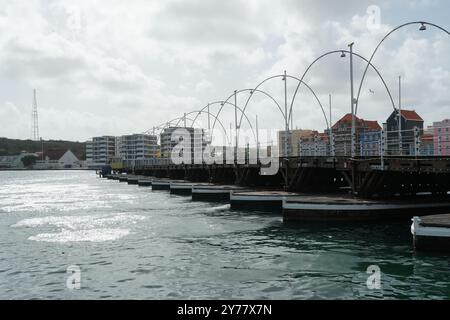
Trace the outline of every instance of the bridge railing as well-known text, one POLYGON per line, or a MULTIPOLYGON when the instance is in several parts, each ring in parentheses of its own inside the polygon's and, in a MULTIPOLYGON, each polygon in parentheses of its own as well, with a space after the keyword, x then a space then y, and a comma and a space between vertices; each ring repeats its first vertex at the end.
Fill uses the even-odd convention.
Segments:
POLYGON ((388 131, 383 130, 379 131, 369 131, 356 133, 354 138, 355 144, 352 143, 352 134, 346 133, 334 133, 330 139, 323 139, 318 136, 297 142, 298 144, 297 152, 290 153, 290 156, 304 157, 349 157, 353 156, 358 157, 407 156, 422 157, 450 156, 450 127, 442 127, 427 131, 417 127, 412 129, 388 131))
MULTIPOLYGON (((412 129, 387 131, 388 130, 359 132, 355 134, 353 145, 352 136, 349 132, 334 132, 330 137, 323 134, 296 141, 289 140, 288 150, 284 150, 285 144, 279 146, 272 141, 258 144, 248 144, 237 149, 232 146, 223 146, 209 147, 209 157, 203 148, 192 153, 192 162, 183 164, 195 164, 199 165, 216 164, 243 164, 248 165, 265 163, 270 163, 272 157, 279 159, 297 157, 349 157, 373 158, 378 159, 382 162, 383 157, 427 157, 450 156, 450 126, 444 126, 425 131, 417 127, 412 129)), ((123 161, 126 168, 138 168, 152 166, 164 166, 178 164, 168 158, 123 161)))

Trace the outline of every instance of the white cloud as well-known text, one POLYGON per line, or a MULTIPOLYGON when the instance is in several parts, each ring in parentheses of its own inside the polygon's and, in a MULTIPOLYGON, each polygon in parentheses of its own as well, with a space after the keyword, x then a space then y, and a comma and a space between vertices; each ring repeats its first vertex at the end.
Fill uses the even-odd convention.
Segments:
MULTIPOLYGON (((366 7, 372 2, 349 0, 343 6, 341 2, 289 0, 275 4, 270 0, 232 1, 134 1, 126 3, 117 0, 105 2, 80 1, 76 3, 65 1, 0 1, 0 103, 2 115, 11 114, 8 118, 0 117, 0 135, 27 138, 29 133, 32 89, 37 87, 42 136, 46 138, 86 139, 93 135, 141 132, 192 110, 198 110, 209 102, 225 99, 236 89, 252 87, 265 78, 284 71, 299 77, 311 61, 325 51, 347 48, 348 43, 354 41, 356 52, 368 57, 380 39, 393 27, 409 18, 384 20, 402 6, 382 0, 382 23, 378 29, 367 29, 366 7)), ((450 46, 447 36, 430 28, 426 33, 419 33, 416 25, 395 34, 381 47, 374 60, 396 98, 398 74, 404 77, 404 101, 431 122, 448 116, 450 97, 448 86, 450 82, 448 57, 450 46)), ((317 93, 324 106, 328 106, 328 93, 333 95, 333 115, 334 121, 349 110, 348 60, 335 55, 318 62, 305 79, 317 93)), ((361 95, 360 116, 384 121, 392 108, 383 87, 374 73, 370 71, 361 95), (370 95, 369 88, 376 92, 370 95)), ((309 91, 302 89, 295 104, 295 126, 323 129, 325 121, 309 91)), ((274 103, 260 94, 247 106, 252 120, 258 113, 260 127, 283 128, 283 121, 274 103)), ((284 104, 283 83, 279 78, 264 84, 261 88, 275 97, 280 104, 284 104)), ((428 8, 435 10, 443 1, 416 1, 408 7, 415 16, 428 8)), ((233 111, 227 109, 223 114, 223 121, 227 126, 234 121, 233 111)), ((355 79, 359 80, 365 64, 355 59, 355 79)), ((288 80, 289 95, 295 89, 294 81, 288 80)), ((247 100, 243 93, 239 98, 240 105, 247 100)), ((408 20, 417 20, 414 15, 408 20)))

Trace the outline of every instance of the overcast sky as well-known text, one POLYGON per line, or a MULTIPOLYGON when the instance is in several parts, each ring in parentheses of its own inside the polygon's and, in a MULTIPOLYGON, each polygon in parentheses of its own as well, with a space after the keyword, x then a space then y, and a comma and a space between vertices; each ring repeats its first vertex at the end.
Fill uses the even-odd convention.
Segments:
MULTIPOLYGON (((281 74, 285 70, 291 75, 300 77, 309 64, 319 55, 330 50, 345 49, 350 42, 355 42, 354 51, 369 58, 376 45, 389 30, 405 22, 420 20, 432 22, 450 30, 448 18, 450 4, 447 0, 347 1, 197 0, 141 1, 76 1, 0 0, 0 137, 30 138, 32 97, 32 89, 37 88, 40 134, 45 139, 67 139, 83 141, 93 136, 139 133, 190 111, 202 109, 208 102, 227 99, 236 89, 252 88, 269 76, 281 74), (380 9, 380 26, 367 12, 369 5, 377 5, 380 9)), ((403 77, 403 106, 417 111, 428 123, 450 117, 450 36, 430 27, 426 32, 418 32, 418 25, 402 29, 387 40, 374 59, 374 63, 383 75, 397 103, 399 74, 403 77)), ((328 108, 328 95, 332 93, 333 121, 350 111, 349 59, 334 55, 322 60, 311 69, 305 80, 316 92, 323 105, 328 108)), ((392 111, 390 100, 375 73, 370 72, 361 94, 359 116, 382 123, 392 111)), ((294 127, 322 130, 326 127, 322 113, 309 91, 302 88, 294 104, 294 127)), ((260 128, 283 128, 282 116, 273 102, 258 93, 248 105, 249 119, 254 122, 257 113, 260 128)), ((273 95, 283 107, 283 81, 276 79, 264 84, 261 89, 273 95)), ((220 117, 227 128, 234 120, 234 111, 228 106, 220 117)), ((365 64, 355 58, 355 83, 356 90, 365 64)), ((296 86, 295 80, 288 80, 289 100, 296 86)), ((242 106, 249 94, 238 94, 238 104, 242 106)), ((220 106, 215 104, 210 111, 217 112, 220 106)))

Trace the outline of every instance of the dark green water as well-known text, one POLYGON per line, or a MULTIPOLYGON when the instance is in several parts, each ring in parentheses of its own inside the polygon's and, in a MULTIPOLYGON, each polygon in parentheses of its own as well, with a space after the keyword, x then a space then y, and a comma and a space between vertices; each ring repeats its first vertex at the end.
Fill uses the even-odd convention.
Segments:
POLYGON ((201 299, 450 299, 450 256, 441 254, 415 254, 412 248, 409 221, 392 225, 383 223, 367 225, 284 224, 280 216, 242 211, 230 211, 228 205, 192 202, 189 197, 172 196, 167 192, 153 192, 149 189, 108 180, 96 178, 94 172, 0 172, 0 298, 7 299, 201 299), (81 271, 81 289, 70 290, 65 284, 69 275, 65 272, 70 265, 77 265, 81 271), (371 290, 367 287, 367 267, 376 264, 381 270, 381 289, 371 290))

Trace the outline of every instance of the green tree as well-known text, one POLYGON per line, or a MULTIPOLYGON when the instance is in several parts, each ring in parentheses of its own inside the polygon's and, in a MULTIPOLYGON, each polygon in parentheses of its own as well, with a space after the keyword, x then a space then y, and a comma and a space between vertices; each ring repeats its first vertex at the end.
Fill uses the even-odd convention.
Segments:
POLYGON ((28 168, 32 166, 36 163, 36 157, 32 155, 26 155, 28 156, 24 156, 21 160, 24 166, 28 168))

